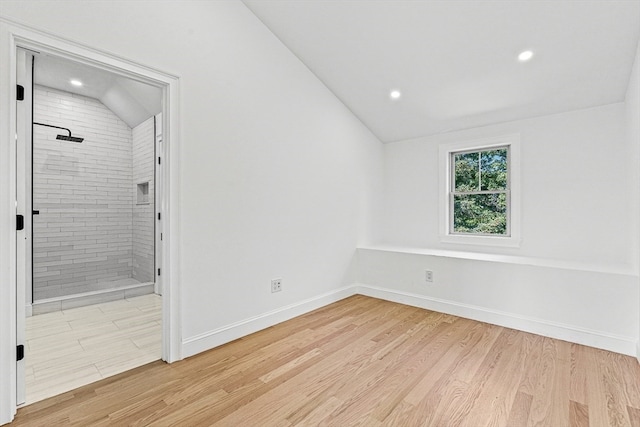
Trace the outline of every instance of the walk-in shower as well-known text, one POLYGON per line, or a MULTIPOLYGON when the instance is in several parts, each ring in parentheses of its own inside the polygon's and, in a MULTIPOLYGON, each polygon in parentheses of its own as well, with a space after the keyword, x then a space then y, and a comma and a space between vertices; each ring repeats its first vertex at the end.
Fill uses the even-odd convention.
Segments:
MULTIPOLYGON (((32 143, 33 269, 31 297, 33 315, 156 292, 155 285, 155 145, 159 137, 159 128, 156 124, 161 107, 144 117, 136 116, 132 124, 130 116, 123 117, 96 98, 45 85, 38 77, 38 69, 34 74, 32 143)), ((120 81, 107 81, 104 98, 118 107, 118 99, 135 100, 135 85, 120 81), (127 96, 118 97, 118 90, 127 92, 127 96)), ((120 111, 131 111, 133 107, 127 106, 120 111)))

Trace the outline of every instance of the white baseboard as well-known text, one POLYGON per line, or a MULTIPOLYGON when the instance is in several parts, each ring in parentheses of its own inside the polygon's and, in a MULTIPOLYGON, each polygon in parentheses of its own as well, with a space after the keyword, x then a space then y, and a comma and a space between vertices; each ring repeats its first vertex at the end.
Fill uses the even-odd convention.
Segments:
POLYGON ((31 317, 33 314, 33 309, 32 304, 29 303, 25 305, 25 316, 27 317, 31 317))
POLYGON ((182 347, 182 356, 186 358, 229 342, 301 315, 356 294, 356 286, 351 285, 333 291, 256 316, 183 340, 182 347))
POLYGON ((640 343, 637 351, 635 338, 614 335, 575 326, 539 319, 522 316, 511 313, 488 309, 483 307, 465 304, 379 287, 360 284, 355 287, 356 293, 381 299, 463 317, 544 336, 633 356, 636 351, 640 362, 640 343))
POLYGON ((362 284, 355 284, 234 323, 219 328, 184 340, 182 344, 182 357, 189 357, 309 312, 353 295, 358 294, 462 317, 588 346, 637 357, 640 363, 640 345, 634 338, 614 335, 566 324, 548 321, 456 302, 384 288, 362 284))

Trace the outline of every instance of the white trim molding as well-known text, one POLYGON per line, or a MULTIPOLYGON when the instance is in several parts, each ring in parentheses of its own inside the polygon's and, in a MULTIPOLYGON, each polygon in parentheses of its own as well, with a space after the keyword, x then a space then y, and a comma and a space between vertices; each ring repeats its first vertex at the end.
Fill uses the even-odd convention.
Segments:
POLYGON ((553 260, 413 248, 394 248, 388 247, 358 248, 359 275, 358 281, 368 288, 386 290, 380 297, 387 299, 411 296, 411 301, 420 301, 419 306, 573 342, 635 356, 637 336, 637 272, 633 266, 619 265, 593 265, 571 262, 566 263, 553 260), (432 282, 425 282, 425 270, 433 271, 432 282))
MULTIPOLYGON (((575 343, 633 356, 635 351, 636 343, 634 338, 610 334, 566 324, 539 319, 462 303, 375 286, 360 283, 356 283, 345 287, 252 317, 194 336, 184 340, 182 351, 184 357, 189 357, 283 322, 354 295, 362 295, 466 318, 575 343)), ((640 356, 640 343, 638 348, 640 356)))
POLYGON ((215 329, 184 340, 182 352, 186 358, 245 336, 299 316, 356 294, 356 285, 350 285, 292 304, 215 329))
POLYGON ((635 350, 636 342, 633 337, 620 336, 560 323, 505 312, 467 304, 430 297, 391 289, 363 284, 358 284, 355 288, 356 293, 367 296, 457 316, 553 338, 632 356, 635 350))
POLYGON ((441 242, 468 245, 496 246, 519 247, 521 239, 521 210, 520 159, 520 134, 510 134, 501 136, 440 144, 439 149, 439 233, 441 242), (449 190, 451 186, 451 153, 469 150, 480 150, 495 147, 504 147, 509 146, 509 158, 508 162, 509 174, 509 236, 472 235, 452 234, 450 230, 450 220, 451 216, 449 198, 449 190))
POLYGON ((14 36, 8 23, 0 20, 0 81, 0 425, 10 422, 16 411, 16 347, 17 343, 16 328, 16 182, 16 151, 15 147, 16 121, 16 109, 14 100, 16 96, 16 56, 14 36))

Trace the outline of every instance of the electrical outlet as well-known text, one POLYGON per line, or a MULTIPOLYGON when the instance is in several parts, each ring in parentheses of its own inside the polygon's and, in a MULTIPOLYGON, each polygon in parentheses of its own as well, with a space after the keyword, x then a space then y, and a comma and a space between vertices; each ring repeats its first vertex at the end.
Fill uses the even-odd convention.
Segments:
POLYGON ((282 279, 280 278, 276 278, 278 279, 272 279, 271 282, 271 291, 272 293, 279 292, 282 290, 282 279))
POLYGON ((433 282, 433 271, 429 270, 425 270, 425 278, 426 282, 430 282, 429 283, 433 282))

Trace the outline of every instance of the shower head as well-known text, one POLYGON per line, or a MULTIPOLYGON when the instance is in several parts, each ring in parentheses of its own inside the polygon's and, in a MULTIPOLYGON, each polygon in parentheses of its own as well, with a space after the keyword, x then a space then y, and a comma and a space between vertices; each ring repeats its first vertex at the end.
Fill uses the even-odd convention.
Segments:
POLYGON ((68 135, 57 135, 56 138, 57 140, 61 140, 74 142, 79 143, 83 142, 84 138, 77 137, 73 137, 71 133, 70 129, 58 126, 34 122, 33 123, 34 125, 38 125, 48 127, 65 130, 70 134, 68 135))
POLYGON ((69 141, 79 143, 83 142, 84 138, 76 137, 74 137, 70 135, 69 136, 63 135, 57 135, 55 139, 69 141))

